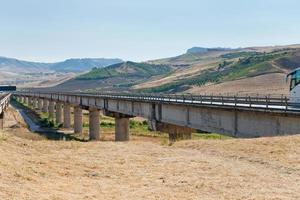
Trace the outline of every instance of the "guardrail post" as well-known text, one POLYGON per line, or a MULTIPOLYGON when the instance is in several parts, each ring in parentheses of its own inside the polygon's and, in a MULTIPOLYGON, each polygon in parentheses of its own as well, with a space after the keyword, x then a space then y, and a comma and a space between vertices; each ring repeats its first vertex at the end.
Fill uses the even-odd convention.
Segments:
POLYGON ((237 98, 238 97, 234 96, 234 105, 236 108, 237 104, 237 98))
POLYGON ((285 109, 287 112, 288 108, 288 101, 286 96, 285 98, 285 109))
POLYGON ((249 95, 249 104, 251 108, 252 106, 251 97, 249 95))

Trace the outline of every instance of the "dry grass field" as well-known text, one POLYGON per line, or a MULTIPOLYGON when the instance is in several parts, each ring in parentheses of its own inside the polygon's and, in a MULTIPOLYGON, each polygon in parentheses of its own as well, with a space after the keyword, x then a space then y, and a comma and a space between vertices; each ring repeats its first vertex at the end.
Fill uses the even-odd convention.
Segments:
POLYGON ((159 138, 150 138, 144 137, 138 140, 136 135, 130 142, 118 143, 109 140, 100 142, 53 141, 29 132, 18 113, 10 108, 4 130, 0 135, 0 200, 23 199, 29 200, 34 199, 65 200, 80 199, 195 199, 300 199, 300 136, 292 136, 242 140, 238 139, 181 141, 171 146, 161 143, 159 138))

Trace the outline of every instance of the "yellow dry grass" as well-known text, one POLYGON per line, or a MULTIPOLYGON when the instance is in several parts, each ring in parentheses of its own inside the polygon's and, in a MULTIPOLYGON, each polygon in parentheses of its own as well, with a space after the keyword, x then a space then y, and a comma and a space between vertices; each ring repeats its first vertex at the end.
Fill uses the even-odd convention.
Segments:
POLYGON ((186 141, 179 142, 172 146, 161 145, 152 141, 142 140, 119 143, 109 141, 103 142, 80 142, 52 141, 39 138, 30 139, 29 135, 34 135, 26 130, 23 126, 18 126, 18 134, 14 131, 17 124, 22 124, 18 116, 14 118, 10 114, 6 116, 10 118, 5 125, 6 139, 0 141, 0 200, 23 199, 49 199, 53 200, 86 199, 300 199, 300 136, 295 136, 242 140, 237 139, 227 140, 208 140, 186 141))

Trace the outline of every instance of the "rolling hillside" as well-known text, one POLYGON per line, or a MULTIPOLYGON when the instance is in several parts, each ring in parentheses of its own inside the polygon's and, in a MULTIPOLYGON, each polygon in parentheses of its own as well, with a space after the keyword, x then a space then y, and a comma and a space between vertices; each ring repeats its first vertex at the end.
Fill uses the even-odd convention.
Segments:
POLYGON ((82 72, 91 70, 93 68, 100 68, 115 64, 123 62, 121 59, 115 59, 95 58, 85 58, 83 59, 69 59, 62 62, 61 62, 50 64, 49 68, 52 70, 59 72, 82 72))
POLYGON ((185 54, 175 57, 155 60, 144 63, 127 62, 114 65, 99 69, 94 69, 87 73, 65 82, 52 89, 59 90, 107 91, 105 92, 114 91, 122 92, 131 91, 147 93, 191 93, 195 94, 204 93, 233 93, 288 94, 288 85, 285 81, 285 77, 288 72, 300 66, 300 45, 291 45, 289 46, 261 47, 254 47, 234 49, 222 48, 193 48, 188 50, 185 54))
POLYGON ((105 89, 108 91, 114 90, 115 91, 123 91, 130 90, 131 86, 147 81, 152 80, 158 79, 169 74, 173 72, 174 68, 168 65, 158 65, 146 63, 125 62, 102 68, 96 68, 87 73, 65 82, 51 89, 60 90, 82 90, 99 91, 105 89))

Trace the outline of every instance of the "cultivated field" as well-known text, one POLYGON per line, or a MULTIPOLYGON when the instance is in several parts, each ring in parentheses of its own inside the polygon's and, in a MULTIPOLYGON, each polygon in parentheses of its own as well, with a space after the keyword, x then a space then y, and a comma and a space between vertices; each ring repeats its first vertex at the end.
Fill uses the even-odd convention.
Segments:
POLYGON ((293 136, 242 140, 238 139, 182 141, 170 146, 161 142, 161 138, 133 137, 130 142, 118 143, 109 140, 100 142, 53 141, 29 132, 21 118, 11 107, 7 115, 4 133, 0 134, 0 200, 23 199, 49 199, 53 200, 86 199, 290 199, 300 199, 300 136, 293 136))

